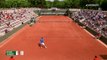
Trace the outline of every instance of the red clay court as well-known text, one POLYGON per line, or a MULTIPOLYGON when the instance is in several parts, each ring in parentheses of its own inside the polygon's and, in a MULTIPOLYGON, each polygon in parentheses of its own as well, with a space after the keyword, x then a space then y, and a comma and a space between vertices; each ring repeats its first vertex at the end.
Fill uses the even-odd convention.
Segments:
POLYGON ((28 25, 27 25, 20 30, 4 41, 0 43, 0 60, 8 60, 9 58, 9 57, 5 55, 6 50, 19 50, 17 51, 23 50, 24 52, 24 56, 15 56, 14 58, 17 60, 93 60, 94 56, 97 55, 97 56, 102 55, 107 55, 107 48, 103 45, 100 43, 90 35, 82 28, 72 21, 69 17, 63 16, 41 16, 36 24, 35 24, 31 27, 28 25), (44 37, 45 41, 45 43, 47 46, 47 48, 40 48, 38 45, 39 41, 41 37, 44 37))

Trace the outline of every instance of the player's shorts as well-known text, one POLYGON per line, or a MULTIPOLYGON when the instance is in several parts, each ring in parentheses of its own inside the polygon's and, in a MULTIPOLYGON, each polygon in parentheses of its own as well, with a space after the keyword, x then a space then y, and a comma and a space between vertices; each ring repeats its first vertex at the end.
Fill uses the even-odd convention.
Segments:
POLYGON ((46 45, 44 43, 40 43, 42 45, 46 45))

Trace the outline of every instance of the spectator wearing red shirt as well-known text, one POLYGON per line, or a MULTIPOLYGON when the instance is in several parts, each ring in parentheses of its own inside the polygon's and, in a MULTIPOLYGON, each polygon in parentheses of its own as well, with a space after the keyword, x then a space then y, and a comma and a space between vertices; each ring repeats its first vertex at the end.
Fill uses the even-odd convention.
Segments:
POLYGON ((9 60, 15 60, 12 55, 9 60))
POLYGON ((95 55, 94 60, 101 60, 96 56, 95 55))
POLYGON ((97 39, 100 39, 101 35, 100 33, 97 33, 96 36, 97 39))

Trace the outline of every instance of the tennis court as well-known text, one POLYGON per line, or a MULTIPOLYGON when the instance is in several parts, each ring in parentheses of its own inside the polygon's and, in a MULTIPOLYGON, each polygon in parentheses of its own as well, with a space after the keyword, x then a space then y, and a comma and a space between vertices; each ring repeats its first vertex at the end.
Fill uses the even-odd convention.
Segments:
POLYGON ((9 58, 9 56, 6 56, 5 53, 7 50, 11 50, 24 51, 24 55, 22 56, 20 55, 13 57, 17 60, 93 60, 93 59, 95 55, 99 57, 101 57, 98 55, 107 55, 107 48, 103 45, 100 43, 90 35, 85 30, 75 23, 69 17, 65 16, 40 16, 39 20, 33 25, 31 26, 27 25, 25 26, 20 30, 4 41, 0 43, 0 60, 8 60, 9 58), (47 47, 46 49, 44 48, 40 48, 38 45, 39 41, 41 37, 44 37, 45 41, 45 43, 47 47))

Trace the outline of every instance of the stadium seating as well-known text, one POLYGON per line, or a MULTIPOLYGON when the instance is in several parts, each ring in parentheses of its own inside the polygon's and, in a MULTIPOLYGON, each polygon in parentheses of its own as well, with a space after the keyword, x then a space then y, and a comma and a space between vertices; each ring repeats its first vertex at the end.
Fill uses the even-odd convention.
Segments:
POLYGON ((7 33, 11 31, 15 28, 19 27, 22 23, 22 22, 25 23, 29 21, 31 21, 29 20, 33 17, 36 17, 38 15, 33 12, 35 10, 31 8, 27 9, 29 8, 21 8, 19 9, 10 9, 0 10, 0 36, 3 36, 7 33))
POLYGON ((107 13, 106 15, 103 11, 93 10, 82 10, 78 12, 74 12, 72 17, 74 20, 78 20, 79 21, 90 28, 97 32, 106 37, 107 35, 107 13))

